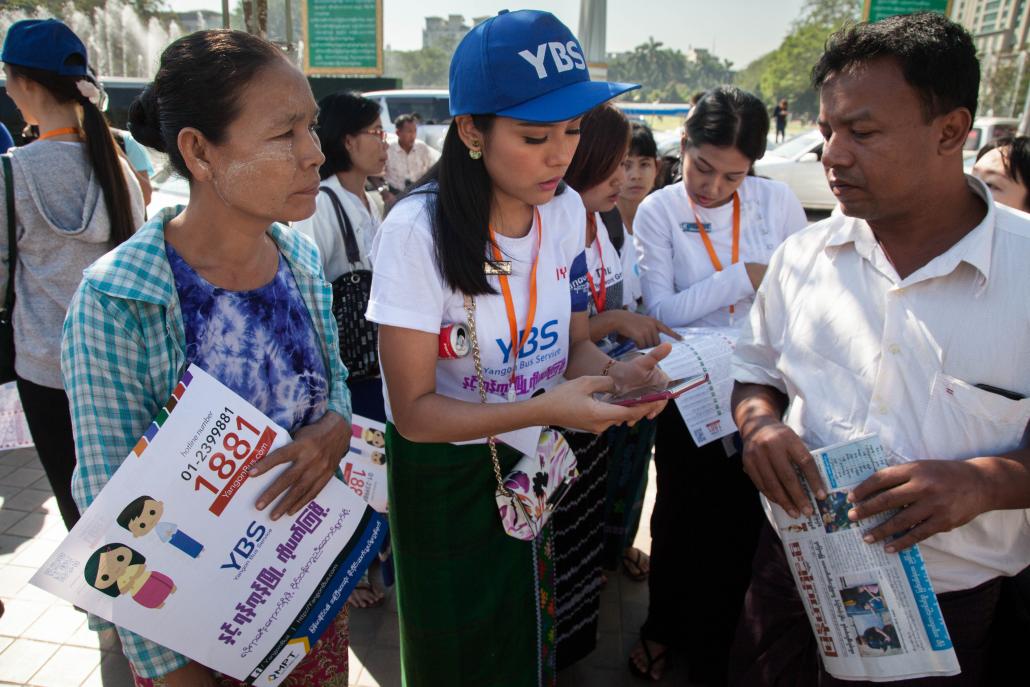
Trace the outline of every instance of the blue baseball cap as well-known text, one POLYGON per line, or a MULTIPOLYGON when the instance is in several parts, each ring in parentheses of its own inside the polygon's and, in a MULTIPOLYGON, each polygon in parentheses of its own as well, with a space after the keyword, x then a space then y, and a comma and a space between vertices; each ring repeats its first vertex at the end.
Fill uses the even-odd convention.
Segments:
POLYGON ((549 12, 533 10, 504 11, 474 27, 459 44, 450 63, 449 84, 451 115, 472 114, 493 114, 534 122, 553 122, 571 119, 625 92, 639 88, 639 84, 591 81, 582 47, 570 30, 549 12))
POLYGON ((86 76, 88 60, 86 47, 76 34, 65 24, 55 19, 25 19, 12 24, 8 29, 0 58, 0 62, 57 73, 63 76, 86 76), (75 55, 81 56, 80 60, 68 60, 75 55))

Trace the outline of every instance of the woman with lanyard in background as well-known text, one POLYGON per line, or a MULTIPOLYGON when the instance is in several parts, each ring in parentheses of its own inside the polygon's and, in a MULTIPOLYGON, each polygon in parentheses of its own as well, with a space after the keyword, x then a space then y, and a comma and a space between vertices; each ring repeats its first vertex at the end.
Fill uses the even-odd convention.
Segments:
POLYGON ((80 517, 70 485, 76 462, 71 416, 60 368, 60 335, 67 308, 85 268, 101 256, 130 237, 144 219, 143 197, 131 167, 122 158, 99 106, 103 95, 90 74, 85 44, 65 24, 52 19, 19 21, 9 27, 0 58, 4 63, 6 90, 28 124, 40 128, 39 140, 11 152, 10 158, 15 207, 0 206, 0 241, 5 255, 0 264, 0 285, 10 278, 8 255, 17 255, 13 276, 16 296, 14 312, 17 387, 35 446, 66 526, 70 530, 80 517), (13 210, 17 246, 8 245, 7 221, 13 210))
POLYGON ((597 401, 593 394, 666 379, 656 366, 668 346, 628 364, 611 360, 589 340, 585 300, 570 291, 570 283, 585 271, 583 207, 575 191, 554 195, 578 145, 581 114, 634 86, 590 81, 580 46, 568 28, 546 11, 505 11, 473 28, 458 45, 450 67, 451 125, 431 181, 397 203, 381 227, 372 252, 375 271, 368 317, 380 324, 380 351, 386 389, 390 519, 397 583, 404 685, 554 684, 554 605, 552 592, 549 524, 534 541, 521 541, 505 533, 495 496, 499 481, 524 454, 536 456, 543 426, 556 425, 601 432, 610 426, 656 414, 664 402, 626 408, 597 401), (496 466, 487 437, 498 437, 496 466), (460 344, 467 332, 472 351, 460 344))
MULTIPOLYGON (((731 86, 708 90, 687 119, 682 143, 683 183, 668 186, 650 195, 640 206, 634 222, 634 235, 639 249, 644 302, 648 312, 673 327, 735 327, 743 324, 771 254, 787 236, 807 226, 803 207, 785 184, 753 176, 752 164, 765 153, 769 124, 768 112, 758 98, 731 86)), ((739 452, 725 449, 732 441, 716 441, 697 448, 677 409, 671 405, 659 416, 655 455, 658 489, 651 525, 652 540, 649 614, 630 657, 630 670, 643 678, 658 679, 664 670, 666 651, 673 645, 684 647, 691 683, 714 685, 725 684, 729 649, 749 580, 757 535, 763 518, 756 490, 741 467, 739 452)))
MULTIPOLYGON (((241 31, 199 31, 176 40, 164 51, 156 77, 129 107, 129 127, 136 140, 167 155, 175 172, 190 182, 189 205, 165 208, 125 243, 88 268, 69 308, 62 346, 62 365, 72 409, 78 460, 73 486, 77 502, 85 509, 97 496, 171 394, 189 364, 196 364, 290 432, 294 441, 252 464, 247 478, 265 482, 255 507, 269 510, 272 521, 298 512, 332 477, 351 441, 350 403, 330 305, 330 294, 314 243, 279 223, 304 219, 314 213, 323 156, 314 130, 317 107, 306 79, 275 45, 241 31), (264 474, 277 464, 290 466, 270 483, 264 474)), ((239 685, 243 684, 120 627, 118 632, 137 687, 239 685)), ((282 684, 287 687, 347 685, 348 637, 347 612, 342 610, 282 684)))
MULTIPOLYGON (((311 237, 318 246, 326 279, 341 293, 352 293, 347 283, 342 290, 336 282, 371 270, 370 252, 373 239, 381 220, 380 209, 366 189, 367 178, 383 174, 387 147, 378 103, 355 92, 344 91, 327 96, 320 101, 317 132, 326 158, 319 171, 322 182, 314 216, 293 224, 295 229, 311 237), (353 254, 348 256, 349 243, 353 254)), ((341 345, 350 374, 348 381, 354 414, 380 422, 386 421, 381 379, 378 370, 374 332, 365 329, 367 338, 359 339, 359 345, 347 349, 341 345), (359 375, 363 368, 376 371, 359 375)), ((361 579, 348 602, 359 608, 377 607, 384 602, 385 594, 374 585, 370 568, 361 579)), ((364 323, 340 315, 364 319, 364 313, 350 307, 358 299, 348 298, 342 304, 335 295, 334 309, 342 343, 349 332, 362 331, 364 323)))
MULTIPOLYGON (((616 426, 599 435, 571 430, 563 432, 577 458, 580 475, 556 511, 554 519, 555 595, 557 606, 557 668, 562 669, 588 655, 595 647, 601 588, 605 579, 601 571, 606 535, 609 477, 619 472, 624 461, 633 460, 637 437, 642 438, 649 458, 655 423, 646 419, 632 427, 616 426), (626 442, 632 432, 635 441, 626 442)), ((660 333, 675 334, 658 320, 626 308, 626 284, 622 262, 600 213, 613 210, 625 178, 622 162, 629 142, 630 125, 624 114, 607 103, 582 116, 580 142, 565 176, 567 185, 579 193, 586 212, 586 273, 571 282, 573 291, 588 302, 589 338, 610 355, 617 356, 620 351, 657 346, 660 333)), ((615 561, 626 547, 619 546, 615 561)), ((633 252, 631 242, 622 249, 633 252)))

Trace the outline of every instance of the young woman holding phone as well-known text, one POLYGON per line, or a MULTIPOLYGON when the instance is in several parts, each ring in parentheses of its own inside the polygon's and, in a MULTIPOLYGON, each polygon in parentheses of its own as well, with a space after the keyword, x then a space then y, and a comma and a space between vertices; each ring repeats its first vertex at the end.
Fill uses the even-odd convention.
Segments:
POLYGON ((593 395, 664 378, 656 366, 667 347, 630 364, 614 362, 589 340, 585 300, 571 292, 570 283, 585 270, 585 215, 577 193, 554 194, 577 148, 581 114, 633 86, 590 81, 581 49, 571 32, 548 12, 503 12, 477 26, 462 40, 451 62, 450 81, 452 123, 430 182, 399 201, 381 227, 373 249, 374 277, 368 317, 380 324, 380 353, 387 399, 390 526, 395 555, 403 680, 406 685, 473 684, 537 685, 554 683, 553 609, 549 531, 529 543, 506 535, 495 503, 496 477, 486 436, 498 437, 499 473, 504 475, 524 453, 534 453, 543 426, 557 425, 597 432, 658 413, 663 402, 624 408, 596 401, 593 395), (459 325, 475 332, 472 352, 462 356, 449 352, 449 332, 459 325), (467 314, 466 297, 473 297, 473 324, 467 314), (481 403, 480 379, 490 401, 481 403))

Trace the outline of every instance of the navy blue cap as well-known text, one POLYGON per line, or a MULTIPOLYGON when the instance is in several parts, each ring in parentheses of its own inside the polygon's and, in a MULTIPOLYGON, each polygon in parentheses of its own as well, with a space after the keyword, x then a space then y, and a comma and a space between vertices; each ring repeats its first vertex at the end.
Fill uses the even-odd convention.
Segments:
POLYGON ((591 81, 582 47, 570 30, 550 13, 536 10, 504 11, 473 28, 459 44, 451 60, 449 77, 450 111, 452 116, 464 114, 493 114, 534 122, 555 122, 574 118, 622 93, 639 88, 638 84, 591 81))
POLYGON ((63 76, 86 76, 88 60, 86 47, 76 34, 62 22, 54 19, 25 19, 12 24, 8 29, 0 58, 0 62, 20 66, 54 72, 63 76), (81 55, 81 60, 68 61, 74 55, 81 55))

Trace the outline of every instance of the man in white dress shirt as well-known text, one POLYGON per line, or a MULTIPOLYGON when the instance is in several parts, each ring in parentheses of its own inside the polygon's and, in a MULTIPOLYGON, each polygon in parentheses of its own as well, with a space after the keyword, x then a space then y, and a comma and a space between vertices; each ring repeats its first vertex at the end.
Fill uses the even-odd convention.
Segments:
MULTIPOLYGON (((904 685, 988 685, 986 662, 1002 579, 1030 564, 1030 454, 1024 441, 1030 406, 1030 218, 994 204, 984 184, 963 174, 962 150, 976 110, 980 71, 972 40, 963 28, 936 14, 916 14, 857 26, 833 36, 812 75, 820 94, 819 125, 826 140, 822 161, 843 213, 789 237, 772 258, 735 355, 734 415, 744 443, 743 466, 764 497, 792 514, 812 512, 794 468, 820 491, 825 491, 809 450, 876 432, 893 463, 852 490, 850 519, 860 521, 888 509, 899 512, 867 535, 868 544, 896 551, 919 543, 962 669, 960 676, 906 681, 904 685)), ((830 677, 818 661, 816 645, 775 529, 767 526, 755 558, 753 577, 737 636, 731 683, 743 685, 858 685, 830 677)))
POLYGON ((417 130, 418 120, 411 114, 399 115, 394 122, 397 140, 389 145, 385 176, 388 183, 394 193, 405 191, 425 174, 439 158, 439 153, 422 141, 417 139, 417 130))

